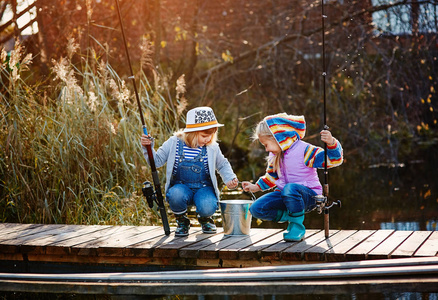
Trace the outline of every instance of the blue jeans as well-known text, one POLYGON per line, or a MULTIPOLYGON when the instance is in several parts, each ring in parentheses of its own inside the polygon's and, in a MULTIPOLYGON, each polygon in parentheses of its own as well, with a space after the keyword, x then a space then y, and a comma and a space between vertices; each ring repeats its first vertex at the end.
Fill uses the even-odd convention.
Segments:
POLYGON ((259 219, 269 221, 273 221, 276 219, 278 210, 285 211, 289 211, 289 213, 294 213, 312 210, 316 205, 316 200, 312 197, 318 194, 311 189, 305 186, 299 184, 289 183, 284 187, 282 191, 277 190, 266 194, 257 199, 251 206, 250 209, 252 216, 259 219))
POLYGON ((184 184, 176 184, 168 189, 166 196, 167 200, 172 211, 176 214, 181 214, 187 211, 188 206, 196 206, 196 210, 197 214, 201 217, 209 217, 213 215, 218 208, 218 200, 215 193, 213 186, 206 186, 198 189, 190 188, 184 184))
POLYGON ((171 185, 166 194, 166 198, 172 211, 176 214, 181 214, 187 211, 188 206, 196 206, 196 212, 201 217, 209 217, 213 215, 218 208, 218 200, 209 175, 208 171, 204 162, 204 158, 207 152, 205 145, 199 154, 195 158, 191 159, 185 158, 183 150, 184 143, 179 139, 178 152, 178 158, 176 172, 177 173, 172 175, 171 185))

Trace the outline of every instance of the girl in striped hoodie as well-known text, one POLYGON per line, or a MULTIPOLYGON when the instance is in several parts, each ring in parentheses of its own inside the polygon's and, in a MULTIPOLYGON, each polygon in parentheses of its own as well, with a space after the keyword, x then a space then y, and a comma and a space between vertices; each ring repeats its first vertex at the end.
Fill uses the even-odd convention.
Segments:
MULTIPOLYGON (((289 223, 286 231, 283 236, 286 241, 300 241, 304 238, 305 228, 303 224, 305 212, 312 210, 316 204, 313 196, 322 194, 322 187, 317 174, 317 168, 324 168, 325 160, 324 149, 302 141, 305 134, 306 126, 304 116, 296 116, 282 113, 265 117, 257 126, 253 136, 253 140, 259 140, 269 154, 267 159, 268 163, 266 174, 257 180, 255 184, 246 181, 242 182, 242 186, 245 191, 257 192, 275 188, 272 192, 265 194, 255 201, 250 208, 252 215, 257 218, 268 221, 283 222, 289 223)), ((339 166, 343 161, 343 151, 340 142, 331 135, 330 131, 324 129, 321 133, 321 140, 327 144, 327 168, 339 166)))

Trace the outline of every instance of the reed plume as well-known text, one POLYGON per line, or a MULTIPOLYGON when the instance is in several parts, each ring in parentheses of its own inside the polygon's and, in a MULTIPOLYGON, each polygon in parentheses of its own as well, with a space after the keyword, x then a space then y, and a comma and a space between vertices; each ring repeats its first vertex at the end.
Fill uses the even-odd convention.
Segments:
MULTIPOLYGON (((6 68, 6 51, 1 51, 2 65, 0 87, 0 173, 4 175, 0 184, 0 222, 40 223, 149 225, 159 223, 158 214, 150 209, 139 191, 143 183, 150 175, 140 147, 141 126, 138 109, 132 99, 130 90, 111 65, 94 55, 86 57, 86 63, 74 65, 70 59, 78 49, 73 39, 69 43, 68 56, 53 61, 52 74, 48 84, 43 85, 30 76, 29 68, 32 58, 20 44, 16 44, 9 63, 13 67, 6 68), (29 84, 22 78, 31 78, 33 83, 29 84)), ((145 116, 155 116, 146 120, 148 126, 159 141, 168 138, 176 129, 172 116, 174 112, 167 103, 168 85, 160 85, 159 90, 149 83, 145 74, 141 72, 139 94, 145 109, 145 116)))

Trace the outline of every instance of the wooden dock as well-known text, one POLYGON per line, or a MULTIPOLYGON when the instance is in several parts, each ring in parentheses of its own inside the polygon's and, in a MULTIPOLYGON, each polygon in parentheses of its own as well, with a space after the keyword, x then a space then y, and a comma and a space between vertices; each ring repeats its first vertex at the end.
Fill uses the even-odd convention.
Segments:
POLYGON ((47 273, 132 271, 185 270, 194 269, 275 266, 311 263, 340 262, 400 258, 433 257, 438 255, 438 232, 434 231, 355 230, 331 230, 329 238, 324 238, 324 231, 307 229, 304 242, 286 242, 282 239, 283 229, 262 229, 252 228, 249 236, 225 236, 220 227, 217 234, 203 234, 199 227, 192 227, 188 237, 175 237, 172 230, 171 236, 165 236, 162 228, 154 226, 102 226, 23 224, 2 223, 0 227, 0 272, 33 273, 47 273))
POLYGON ((33 273, 0 273, 0 292, 13 293, 15 299, 23 295, 19 293, 43 293, 47 295, 71 294, 75 296, 79 294, 105 295, 105 300, 110 295, 115 295, 130 299, 144 299, 144 296, 183 295, 201 295, 201 299, 206 295, 250 295, 259 298, 263 295, 273 296, 280 295, 285 295, 286 299, 290 299, 291 295, 340 294, 372 294, 374 299, 378 293, 402 293, 406 296, 412 293, 420 293, 425 297, 429 298, 427 293, 438 293, 438 257, 411 258, 370 260, 355 262, 340 262, 245 268, 225 268, 202 270, 150 272, 41 274, 33 273))

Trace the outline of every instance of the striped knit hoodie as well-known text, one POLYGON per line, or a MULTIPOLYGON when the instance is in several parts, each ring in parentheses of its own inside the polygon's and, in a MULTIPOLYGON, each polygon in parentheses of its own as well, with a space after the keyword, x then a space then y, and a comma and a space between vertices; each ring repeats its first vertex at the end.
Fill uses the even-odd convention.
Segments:
MULTIPOLYGON (((286 113, 279 114, 268 116, 264 119, 283 152, 283 159, 280 165, 280 171, 274 172, 272 163, 268 163, 266 174, 259 179, 256 183, 263 191, 277 186, 281 191, 286 183, 298 183, 306 186, 314 190, 319 194, 323 193, 318 177, 316 168, 324 168, 325 161, 323 148, 312 145, 301 140, 305 136, 306 126, 304 116, 287 115, 286 113)), ((341 144, 335 138, 335 143, 327 146, 327 157, 328 169, 342 164, 343 160, 343 152, 341 144)), ((274 155, 270 152, 270 156, 274 155)))

